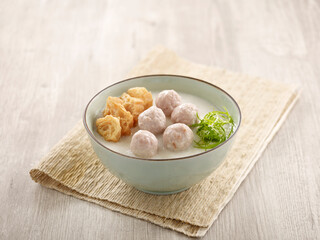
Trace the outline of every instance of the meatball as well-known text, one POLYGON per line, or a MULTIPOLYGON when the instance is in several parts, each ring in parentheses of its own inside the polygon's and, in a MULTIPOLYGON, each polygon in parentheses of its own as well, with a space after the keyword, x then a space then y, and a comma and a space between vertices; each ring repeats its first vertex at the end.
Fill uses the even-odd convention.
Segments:
POLYGON ((196 123, 197 119, 197 115, 198 109, 194 104, 189 103, 185 103, 176 107, 173 111, 171 115, 171 120, 175 123, 183 123, 187 125, 190 125, 196 123))
POLYGON ((193 131, 186 125, 182 123, 176 123, 167 127, 163 135, 163 143, 164 147, 172 151, 180 151, 189 148, 193 141, 194 135, 193 136, 193 131))
POLYGON ((140 130, 134 134, 131 141, 130 148, 131 150, 136 156, 146 158, 150 158, 156 155, 158 147, 158 141, 154 134, 148 131, 144 130, 140 130))
POLYGON ((165 115, 161 109, 156 107, 157 106, 152 106, 140 114, 138 118, 138 124, 140 129, 149 131, 154 134, 158 134, 163 132, 166 126, 166 119, 165 115))
POLYGON ((181 97, 180 96, 176 91, 172 90, 165 90, 161 92, 160 92, 157 97, 155 102, 156 106, 160 108, 164 113, 166 116, 170 116, 173 110, 182 103, 181 97))

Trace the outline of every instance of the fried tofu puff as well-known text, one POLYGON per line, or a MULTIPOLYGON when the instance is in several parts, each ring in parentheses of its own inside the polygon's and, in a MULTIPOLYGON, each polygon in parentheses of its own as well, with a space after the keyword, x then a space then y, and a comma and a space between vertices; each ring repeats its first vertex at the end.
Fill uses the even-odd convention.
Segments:
POLYGON ((145 110, 152 106, 153 104, 153 98, 151 92, 149 92, 146 88, 142 87, 133 87, 135 88, 131 88, 126 92, 132 97, 138 98, 143 100, 145 109, 143 110, 145 110))
POLYGON ((121 136, 121 131, 120 120, 114 116, 108 115, 102 118, 98 118, 96 121, 96 125, 98 133, 107 141, 118 142, 121 136))
POLYGON ((123 104, 123 100, 117 97, 108 97, 106 107, 103 113, 103 116, 110 115, 111 113, 110 108, 109 108, 112 105, 112 103, 117 103, 122 105, 123 104), (109 100, 109 107, 108 107, 108 102, 109 100))
POLYGON ((115 117, 116 117, 120 118, 121 132, 122 135, 130 135, 131 133, 131 129, 133 126, 133 118, 132 114, 128 111, 127 111, 123 105, 123 101, 119 98, 117 97, 113 97, 109 96, 107 100, 106 108, 104 112, 104 114, 107 113, 115 117))
POLYGON ((126 93, 123 93, 120 98, 123 102, 123 105, 127 111, 128 111, 132 114, 134 123, 133 122, 133 126, 136 126, 138 122, 138 118, 141 113, 145 110, 145 105, 143 100, 139 98, 133 97, 126 93))

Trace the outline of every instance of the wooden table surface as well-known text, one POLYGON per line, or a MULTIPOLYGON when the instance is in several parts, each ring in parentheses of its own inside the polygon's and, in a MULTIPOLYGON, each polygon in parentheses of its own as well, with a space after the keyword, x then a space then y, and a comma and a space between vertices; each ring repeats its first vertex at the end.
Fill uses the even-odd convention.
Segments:
POLYGON ((0 239, 186 239, 184 235, 162 228, 150 223, 117 213, 40 186, 31 181, 28 172, 71 127, 81 118, 87 101, 99 90, 114 82, 123 79, 132 67, 156 45, 163 45, 175 51, 182 57, 202 64, 221 67, 282 82, 299 84, 303 89, 301 97, 280 130, 234 196, 203 239, 320 239, 320 20, 320 1, 294 0, 281 1, 275 0, 205 1, 149 1, 145 0, 123 1, 94 1, 76 0, 54 1, 19 0, 15 1, 3 0, 0 4, 0 100, 1 104, 0 127, 1 146, 0 151, 0 239))

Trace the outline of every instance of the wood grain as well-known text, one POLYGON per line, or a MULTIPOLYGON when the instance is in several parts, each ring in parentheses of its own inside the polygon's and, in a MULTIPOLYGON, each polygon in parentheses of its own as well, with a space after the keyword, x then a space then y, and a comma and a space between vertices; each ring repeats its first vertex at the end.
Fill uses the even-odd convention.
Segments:
POLYGON ((124 1, 34 1, 11 1, 5 0, 0 2, 0 98, 2 109, 0 117, 0 135, 2 145, 0 149, 0 239, 185 239, 185 236, 140 220, 128 217, 36 185, 29 178, 28 171, 81 117, 86 103, 93 94, 104 87, 123 78, 140 59, 156 45, 160 44, 168 47, 189 60, 208 65, 221 67, 283 82, 300 84, 303 89, 303 93, 298 103, 279 132, 228 205, 203 239, 320 239, 320 123, 319 119, 320 105, 320 57, 320 1, 265 1, 242 0, 238 1, 148 1, 144 0, 124 1))

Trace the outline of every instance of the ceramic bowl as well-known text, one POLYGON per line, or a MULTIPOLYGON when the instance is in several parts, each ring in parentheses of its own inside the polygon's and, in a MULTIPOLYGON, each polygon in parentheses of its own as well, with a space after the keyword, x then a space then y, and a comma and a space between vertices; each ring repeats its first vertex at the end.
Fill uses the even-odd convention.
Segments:
POLYGON ((221 164, 232 144, 241 122, 241 113, 238 105, 234 99, 226 92, 220 88, 209 83, 198 79, 183 76, 173 75, 148 75, 128 79, 118 82, 102 90, 93 97, 88 104, 85 110, 83 121, 86 130, 89 136, 93 148, 96 154, 107 169, 114 175, 128 184, 146 193, 159 194, 171 194, 183 191, 198 183, 207 177, 221 164), (98 115, 105 107, 106 100, 108 96, 119 96, 130 88, 139 86, 143 86, 150 91, 160 91, 168 89, 173 89, 177 91, 198 96, 218 107, 225 107, 233 118, 236 126, 234 132, 229 139, 215 148, 193 155, 185 157, 165 159, 146 159, 124 155, 106 147, 97 139, 93 133, 96 119, 98 115))

